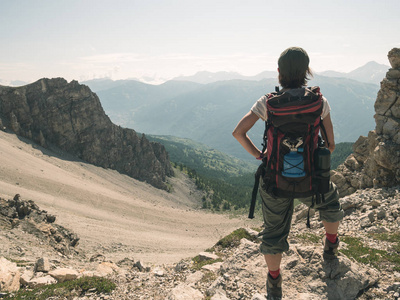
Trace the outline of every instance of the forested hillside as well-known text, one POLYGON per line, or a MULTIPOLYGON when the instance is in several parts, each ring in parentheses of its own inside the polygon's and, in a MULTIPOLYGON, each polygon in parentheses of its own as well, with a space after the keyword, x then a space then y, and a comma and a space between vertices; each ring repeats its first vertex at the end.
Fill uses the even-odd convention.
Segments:
MULTIPOLYGON (((260 162, 255 160, 251 163, 245 162, 202 144, 193 141, 189 139, 184 139, 171 136, 147 136, 149 140, 156 141, 164 145, 174 166, 187 173, 195 182, 197 187, 205 192, 203 199, 203 208, 218 210, 235 210, 247 208, 250 204, 251 194, 254 183, 254 174, 260 162)), ((348 157, 352 151, 352 143, 338 143, 332 155, 331 159, 332 169, 334 169, 348 157)))

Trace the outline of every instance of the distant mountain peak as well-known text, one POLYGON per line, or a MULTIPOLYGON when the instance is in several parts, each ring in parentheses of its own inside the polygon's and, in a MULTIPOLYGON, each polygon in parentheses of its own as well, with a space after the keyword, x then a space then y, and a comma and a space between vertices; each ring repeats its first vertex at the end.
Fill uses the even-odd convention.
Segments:
POLYGON ((384 78, 386 73, 390 67, 384 64, 380 64, 374 61, 369 61, 364 65, 352 71, 347 73, 343 72, 338 72, 330 70, 317 73, 320 75, 328 77, 340 77, 352 79, 362 82, 370 83, 379 84, 382 78, 384 78))
POLYGON ((348 73, 349 74, 353 74, 359 72, 371 72, 382 71, 386 72, 390 67, 390 66, 384 64, 380 64, 374 61, 369 61, 371 62, 368 62, 364 65, 348 73))
POLYGON ((363 67, 368 66, 383 66, 388 67, 388 66, 384 64, 380 64, 375 61, 370 61, 366 63, 363 67))

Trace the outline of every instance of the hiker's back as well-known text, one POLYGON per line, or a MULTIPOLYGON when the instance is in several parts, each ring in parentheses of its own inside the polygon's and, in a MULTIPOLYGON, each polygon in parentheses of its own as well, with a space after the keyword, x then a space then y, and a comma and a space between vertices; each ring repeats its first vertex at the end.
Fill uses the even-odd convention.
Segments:
MULTIPOLYGON (((304 49, 297 47, 291 47, 282 52, 278 60, 279 84, 285 89, 280 92, 270 93, 258 99, 251 109, 239 122, 232 134, 249 154, 263 162, 257 170, 250 209, 249 218, 254 218, 254 212, 257 195, 259 190, 261 199, 261 205, 264 227, 260 233, 261 239, 260 251, 264 256, 268 267, 267 288, 267 299, 282 300, 282 278, 280 274, 280 266, 283 252, 289 250, 289 236, 294 208, 293 198, 298 198, 302 203, 318 212, 326 232, 326 238, 323 255, 323 259, 335 259, 339 243, 337 232, 339 221, 344 218, 339 199, 339 194, 335 185, 329 179, 330 154, 335 148, 333 127, 330 116, 330 107, 327 100, 322 95, 318 87, 304 88, 312 74, 309 64, 309 58, 307 53, 304 49), (266 122, 266 129, 264 135, 264 148, 260 151, 250 138, 247 133, 260 118, 266 122), (328 149, 323 148, 319 149, 319 138, 320 128, 327 130, 322 130, 324 138, 328 141, 328 149), (261 178, 263 183, 260 189, 258 184, 261 178)), ((310 219, 308 214, 306 226, 310 227, 310 219)))
POLYGON ((267 156, 264 160, 265 168, 265 173, 263 177, 264 185, 268 192, 278 197, 288 197, 293 198, 310 196, 315 193, 316 187, 312 177, 315 176, 314 157, 314 153, 318 146, 318 139, 321 123, 321 115, 323 106, 322 95, 318 86, 310 88, 290 89, 285 91, 272 93, 268 94, 266 102, 267 112, 266 129, 264 135, 264 143, 267 147, 267 156))

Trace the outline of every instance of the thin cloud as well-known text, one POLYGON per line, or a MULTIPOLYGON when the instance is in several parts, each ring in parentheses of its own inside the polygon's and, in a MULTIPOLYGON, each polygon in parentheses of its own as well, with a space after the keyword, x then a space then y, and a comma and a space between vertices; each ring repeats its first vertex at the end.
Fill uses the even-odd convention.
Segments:
POLYGON ((103 54, 88 56, 80 57, 79 59, 85 62, 103 64, 125 63, 128 62, 136 62, 146 60, 146 57, 142 55, 134 53, 112 53, 108 54, 103 54))
POLYGON ((32 69, 35 67, 31 64, 23 63, 0 63, 0 72, 3 71, 14 71, 17 69, 21 69, 19 70, 26 69, 32 69))

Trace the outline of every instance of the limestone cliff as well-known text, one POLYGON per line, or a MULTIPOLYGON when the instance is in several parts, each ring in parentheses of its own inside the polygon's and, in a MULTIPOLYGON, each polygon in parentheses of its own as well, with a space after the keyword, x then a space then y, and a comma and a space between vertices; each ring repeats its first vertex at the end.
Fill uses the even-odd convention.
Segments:
POLYGON ((0 86, 0 124, 2 128, 10 129, 18 135, 31 139, 44 147, 53 145, 90 163, 106 168, 111 168, 159 188, 166 188, 166 177, 173 173, 166 150, 162 145, 148 141, 144 135, 139 137, 135 131, 131 129, 122 128, 112 123, 105 113, 97 96, 86 86, 74 81, 69 83, 60 77, 56 79, 42 79, 34 83, 16 88, 0 86))
POLYGON ((353 147, 354 153, 347 158, 344 164, 338 167, 337 172, 333 172, 332 180, 336 183, 342 196, 351 194, 358 189, 373 187, 392 187, 400 184, 400 48, 394 48, 388 54, 389 61, 392 67, 388 71, 385 78, 381 81, 381 88, 378 93, 375 105, 375 118, 376 126, 375 130, 369 132, 368 137, 361 136, 356 142, 353 147))

